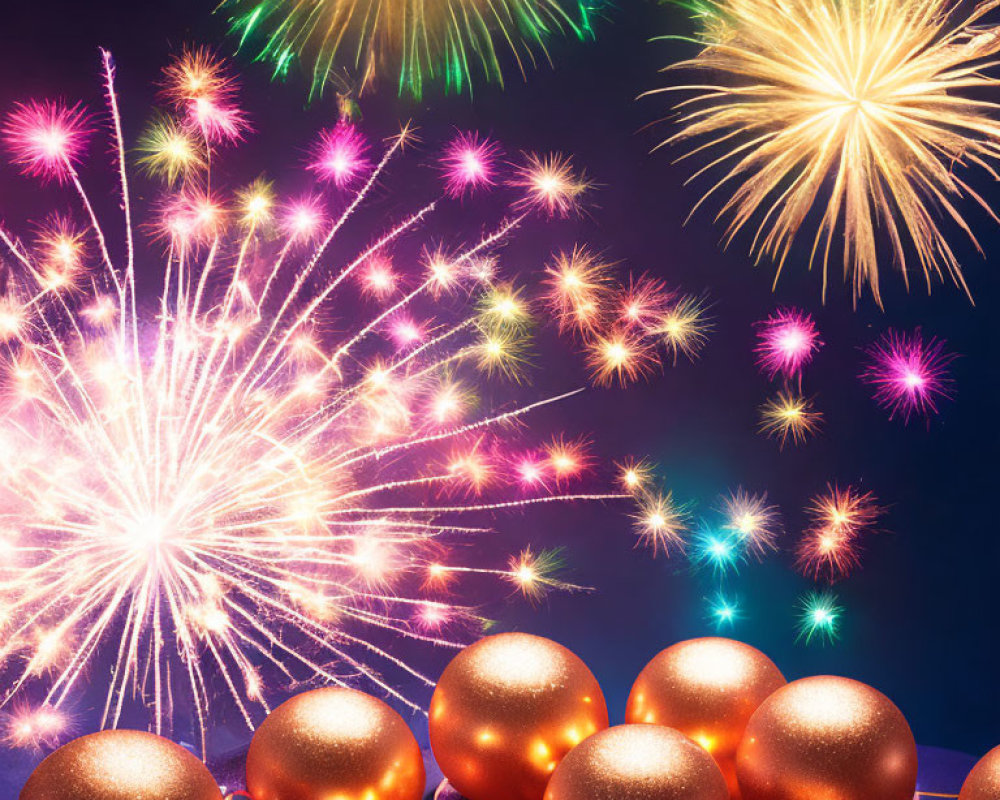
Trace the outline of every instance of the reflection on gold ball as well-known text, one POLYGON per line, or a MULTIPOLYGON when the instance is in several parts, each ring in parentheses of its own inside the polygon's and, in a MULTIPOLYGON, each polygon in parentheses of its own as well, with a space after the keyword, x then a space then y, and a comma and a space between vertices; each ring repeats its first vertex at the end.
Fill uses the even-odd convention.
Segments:
POLYGON ((916 788, 917 754, 914 737, 902 713, 887 697, 867 685, 846 678, 823 676, 798 680, 774 692, 752 716, 737 752, 737 775, 744 800, 816 800, 830 797, 839 800, 912 800, 916 788))
POLYGON ((51 753, 32 773, 20 794, 20 800, 222 800, 221 792, 208 770, 199 759, 177 744, 151 733, 127 730, 109 730, 78 738, 51 753))
POLYGON ((609 725, 605 700, 598 683, 584 663, 568 649, 548 639, 520 633, 508 633, 485 638, 460 652, 444 671, 432 699, 430 709, 430 740, 435 757, 448 780, 467 800, 542 800, 550 776, 564 755, 584 739, 609 725))
POLYGON ((991 751, 978 762, 971 772, 963 785, 959 795, 959 800, 1000 800, 1000 746, 991 751))
POLYGON ((571 751, 558 766, 546 790, 544 800, 728 800, 729 794, 725 780, 717 765, 707 752, 678 731, 658 725, 630 724, 608 729, 592 736, 571 751))
POLYGON ((644 669, 634 684, 628 700, 626 719, 627 723, 651 723, 675 728, 705 748, 715 759, 726 778, 732 799, 740 798, 735 773, 736 751, 751 715, 767 697, 787 682, 769 657, 749 645, 723 638, 701 638, 678 643, 661 652, 644 669))
POLYGON ((384 702, 358 691, 342 688, 323 688, 300 694, 282 704, 267 717, 254 735, 247 756, 247 789, 255 800, 421 800, 425 783, 424 766, 419 746, 405 721, 384 702))

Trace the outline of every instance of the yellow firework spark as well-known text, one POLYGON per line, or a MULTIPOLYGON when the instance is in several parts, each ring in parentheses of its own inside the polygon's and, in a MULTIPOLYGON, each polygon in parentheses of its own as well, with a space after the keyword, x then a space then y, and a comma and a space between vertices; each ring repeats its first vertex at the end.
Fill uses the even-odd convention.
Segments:
POLYGON ((790 391, 782 391, 775 397, 770 399, 760 407, 760 432, 772 438, 776 438, 782 447, 790 440, 795 444, 800 444, 817 432, 822 421, 822 414, 815 410, 811 400, 790 391))
POLYGON ((971 7, 952 0, 709 0, 696 4, 706 14, 700 54, 675 66, 702 71, 712 83, 659 90, 693 90, 698 94, 680 105, 682 130, 666 142, 694 142, 690 157, 716 153, 696 176, 718 168, 724 172, 700 202, 729 186, 728 195, 719 216, 729 217, 725 243, 755 220, 751 249, 755 257, 776 260, 779 274, 789 257, 794 239, 815 213, 818 222, 809 262, 821 261, 825 296, 830 256, 842 250, 843 271, 857 299, 867 285, 881 305, 879 262, 889 257, 909 284, 909 255, 914 254, 927 284, 947 276, 966 289, 959 261, 947 239, 942 220, 965 232, 979 246, 959 204, 970 197, 996 219, 988 205, 954 168, 975 166, 992 176, 1000 150, 1000 125, 994 120, 999 105, 990 98, 1000 81, 985 72, 1000 49, 1000 27, 979 24, 1000 3, 988 0, 971 7))

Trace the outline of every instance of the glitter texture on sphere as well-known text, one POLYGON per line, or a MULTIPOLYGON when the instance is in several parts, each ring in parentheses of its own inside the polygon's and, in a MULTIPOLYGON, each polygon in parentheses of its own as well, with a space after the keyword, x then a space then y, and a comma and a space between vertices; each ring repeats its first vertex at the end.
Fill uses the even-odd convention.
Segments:
POLYGON ((727 800, 729 796, 724 778, 710 756, 704 750, 678 731, 658 725, 632 724, 614 727, 592 736, 571 752, 556 769, 545 794, 545 800, 727 800))
POLYGON ((749 645, 723 638, 701 638, 678 643, 659 653, 641 672, 630 693, 626 715, 627 723, 650 723, 675 728, 699 744, 714 757, 725 777, 732 797, 740 797, 735 772, 736 751, 750 717, 764 700, 787 682, 769 657, 749 645))
POLYGON ((992 750, 978 762, 969 775, 963 785, 957 800, 1000 800, 1000 746, 992 750))
POLYGON ((187 750, 166 739, 147 732, 127 730, 109 730, 75 739, 52 753, 35 770, 20 793, 20 800, 221 800, 222 794, 205 765, 187 750))
POLYGON ((303 693, 285 702, 269 715, 253 737, 247 758, 247 787, 254 800, 328 800, 332 798, 355 798, 367 800, 420 800, 426 780, 420 748, 405 721, 384 702, 356 690, 328 687, 303 693))
POLYGON ((508 633, 488 637, 460 652, 443 672, 430 705, 430 741, 436 759, 447 779, 467 800, 542 800, 550 776, 566 753, 589 736, 608 727, 607 707, 600 686, 583 661, 565 647, 545 638, 519 633, 508 633))
POLYGON ((883 694, 860 682, 841 677, 821 676, 794 681, 771 695, 752 716, 737 753, 737 775, 744 800, 816 800, 830 797, 840 800, 912 800, 916 788, 917 752, 913 735, 901 711, 883 694))

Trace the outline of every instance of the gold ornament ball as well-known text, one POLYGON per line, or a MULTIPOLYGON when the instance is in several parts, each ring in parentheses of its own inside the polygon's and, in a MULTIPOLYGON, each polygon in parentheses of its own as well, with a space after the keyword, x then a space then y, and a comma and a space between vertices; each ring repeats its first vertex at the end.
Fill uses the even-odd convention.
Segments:
POLYGON ((740 797, 735 772, 736 751, 750 717, 767 697, 786 684, 784 677, 772 661, 757 649, 737 641, 721 638, 700 638, 678 643, 662 651, 644 668, 632 688, 627 705, 626 722, 664 725, 678 730, 699 744, 713 756, 726 778, 731 797, 735 800, 740 797))
POLYGON ((544 800, 729 800, 729 793, 726 782, 717 764, 705 750, 679 731, 659 725, 627 724, 605 730, 590 737, 571 751, 557 767, 546 790, 544 800))
POLYGON ((460 652, 444 671, 432 698, 429 717, 431 746, 440 768, 458 793, 471 800, 542 800, 549 778, 566 753, 589 736, 609 726, 605 699, 596 679, 581 659, 568 649, 548 639, 521 633, 506 633, 485 638, 460 652))
POLYGON ((151 733, 128 730, 108 730, 75 739, 51 753, 33 772, 19 795, 20 800, 222 800, 220 789, 203 763, 188 751, 173 742, 151 733))
POLYGON ((1000 800, 1000 746, 991 751, 978 762, 969 775, 963 785, 959 795, 959 800, 1000 800))
POLYGON ((862 683, 841 677, 821 676, 794 681, 768 697, 750 719, 737 753, 737 775, 744 800, 818 800, 823 797, 838 800, 912 800, 916 788, 917 754, 915 739, 902 713, 885 695, 862 683))
POLYGON ((425 786, 425 773, 420 749, 409 727, 396 712, 382 701, 356 690, 330 687, 305 692, 283 703, 266 718, 254 735, 248 752, 246 769, 248 793, 257 800, 420 800, 425 786))

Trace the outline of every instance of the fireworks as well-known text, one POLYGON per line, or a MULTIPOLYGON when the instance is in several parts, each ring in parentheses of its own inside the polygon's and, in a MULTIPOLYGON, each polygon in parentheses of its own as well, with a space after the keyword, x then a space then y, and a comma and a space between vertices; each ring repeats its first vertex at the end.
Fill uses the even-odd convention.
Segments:
POLYGON ((512 61, 523 74, 541 58, 548 59, 548 41, 556 35, 570 35, 582 40, 593 36, 594 4, 585 0, 513 0, 498 5, 474 0, 430 4, 407 0, 377 3, 372 0, 224 0, 220 7, 229 14, 231 32, 239 39, 240 48, 255 48, 257 58, 272 63, 275 77, 284 77, 296 60, 301 60, 311 77, 311 96, 321 96, 329 82, 340 83, 338 70, 345 70, 364 88, 383 77, 396 83, 399 93, 420 99, 427 84, 440 83, 448 92, 470 91, 476 77, 503 85, 503 61, 512 61))
POLYGON ((959 262, 948 241, 941 218, 977 242, 958 205, 968 197, 995 218, 988 204, 956 173, 955 166, 977 166, 991 176, 1000 150, 1000 127, 995 120, 997 104, 978 95, 996 89, 1000 81, 987 73, 1000 49, 998 27, 978 25, 997 4, 986 0, 969 7, 954 0, 787 0, 709 0, 698 5, 704 10, 700 54, 676 66, 710 74, 710 85, 673 87, 697 93, 681 105, 681 130, 667 142, 696 142, 689 155, 717 152, 696 176, 722 164, 726 170, 697 205, 730 186, 721 214, 730 218, 724 239, 727 244, 744 228, 755 226, 751 249, 758 262, 763 256, 777 261, 779 275, 807 218, 820 220, 812 239, 810 264, 821 258, 825 295, 831 254, 841 236, 843 268, 857 298, 867 286, 881 304, 879 263, 883 246, 908 283, 909 255, 914 254, 929 288, 934 279, 948 276, 965 289, 959 262))
POLYGON ((799 602, 799 639, 808 644, 815 639, 825 642, 834 642, 838 637, 843 608, 838 604, 837 597, 831 592, 809 592, 799 602))
POLYGON ((737 537, 742 546, 759 558, 776 549, 776 541, 782 529, 780 512, 777 506, 769 504, 766 493, 755 495, 738 488, 736 491, 723 498, 724 527, 737 537))
POLYGON ((875 388, 874 396, 877 403, 889 411, 890 419, 900 414, 907 423, 914 414, 929 417, 937 412, 937 402, 950 397, 952 383, 948 368, 954 356, 945 350, 944 343, 936 339, 924 340, 919 330, 909 334, 889 331, 867 350, 869 363, 861 378, 875 388))
POLYGON ((730 628, 742 617, 741 604, 736 598, 728 596, 720 592, 709 601, 708 608, 708 620, 718 630, 730 628))
MULTIPOLYGON (((626 285, 617 284, 614 277, 614 266, 585 247, 577 246, 570 250, 555 254, 546 269, 547 301, 558 322, 561 331, 574 333, 583 340, 588 364, 595 383, 605 385, 617 382, 622 385, 638 381, 664 365, 664 355, 675 363, 681 353, 693 360, 706 342, 711 325, 700 300, 667 289, 662 282, 645 276, 630 279, 626 285)), ((524 181, 523 186, 531 192, 530 183, 524 181)))
POLYGON ((758 342, 756 349, 758 366, 770 378, 780 375, 789 380, 799 377, 803 368, 811 361, 816 352, 822 345, 815 323, 810 314, 794 309, 780 309, 758 324, 758 342))
POLYGON ((859 565, 859 539, 865 534, 871 532, 883 512, 872 493, 862 492, 851 486, 843 490, 834 485, 826 493, 815 498, 807 510, 811 518, 811 522, 797 548, 797 562, 801 570, 817 579, 825 578, 831 582, 844 578, 859 565))
POLYGON ((790 441, 799 445, 817 432, 822 421, 822 414, 815 410, 812 400, 791 391, 783 390, 777 396, 766 401, 760 408, 760 432, 772 438, 776 438, 782 448, 790 441))
POLYGON ((636 531, 641 543, 648 547, 655 557, 660 551, 668 554, 673 550, 683 550, 689 523, 688 514, 686 508, 676 502, 671 492, 650 492, 643 493, 638 514, 635 517, 636 531))
MULTIPOLYGON (((559 157, 560 185, 547 185, 549 159, 530 159, 513 180, 526 188, 480 240, 450 250, 425 244, 420 232, 450 188, 391 222, 353 256, 338 237, 411 140, 408 128, 377 149, 345 125, 322 134, 307 167, 325 186, 306 198, 283 202, 264 178, 230 194, 209 189, 209 164, 248 130, 232 77, 201 53, 187 53, 167 70, 163 93, 173 111, 159 117, 138 150, 139 165, 165 180, 167 195, 150 210, 164 255, 161 295, 150 306, 135 287, 141 210, 132 200, 111 57, 104 53, 106 93, 124 220, 105 234, 76 170, 91 131, 80 108, 40 104, 17 106, 3 131, 14 160, 27 175, 68 185, 87 223, 78 227, 67 214, 47 222, 31 246, 1 227, 0 238, 12 259, 0 298, 3 404, 0 432, 0 581, 2 705, 9 710, 31 697, 34 707, 9 719, 11 741, 49 741, 76 692, 100 691, 101 726, 115 726, 134 704, 147 710, 157 733, 188 717, 203 741, 220 689, 251 728, 279 686, 316 679, 336 684, 362 679, 415 708, 384 670, 433 684, 384 642, 399 639, 455 647, 483 625, 475 610, 452 600, 458 581, 491 576, 532 598, 560 586, 558 553, 528 549, 496 568, 457 562, 448 543, 479 533, 491 513, 559 500, 632 497, 574 489, 593 466, 584 441, 558 437, 530 447, 514 442, 510 424, 556 397, 498 409, 485 404, 478 389, 486 376, 518 372, 529 312, 517 289, 498 280, 500 249, 539 204, 531 186, 546 184, 551 197, 542 214, 566 211, 584 184, 559 157)), ((665 542, 672 519, 666 505, 652 535, 665 542)))
POLYGON ((494 186, 497 178, 497 162, 503 151, 498 143, 474 133, 468 134, 460 132, 457 138, 450 143, 445 150, 441 160, 442 169, 448 193, 454 197, 460 197, 469 192, 494 186))
POLYGON ((737 571, 743 556, 743 544, 738 536, 729 532, 717 530, 710 526, 704 526, 694 538, 691 557, 692 562, 697 565, 708 567, 718 576, 737 571))

